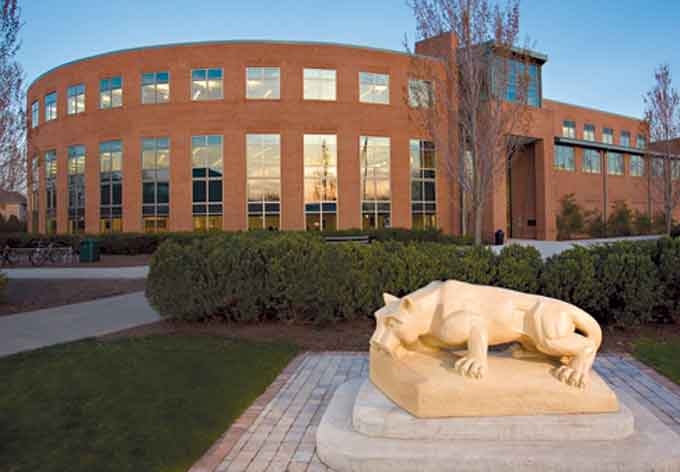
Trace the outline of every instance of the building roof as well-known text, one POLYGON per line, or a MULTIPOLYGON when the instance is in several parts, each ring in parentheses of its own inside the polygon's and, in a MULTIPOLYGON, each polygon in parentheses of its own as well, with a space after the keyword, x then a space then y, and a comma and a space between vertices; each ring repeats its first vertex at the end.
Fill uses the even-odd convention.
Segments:
POLYGON ((9 191, 0 189, 0 204, 26 204, 26 197, 20 193, 15 191, 9 191))

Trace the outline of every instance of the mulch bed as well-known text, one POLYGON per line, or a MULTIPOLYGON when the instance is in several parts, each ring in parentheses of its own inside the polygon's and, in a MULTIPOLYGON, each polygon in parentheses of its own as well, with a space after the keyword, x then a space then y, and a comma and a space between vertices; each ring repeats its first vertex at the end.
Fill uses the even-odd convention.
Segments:
POLYGON ((87 301, 144 290, 145 286, 145 279, 9 279, 4 298, 0 304, 0 316, 87 301))
MULTIPOLYGON (((295 344, 304 350, 315 351, 367 351, 370 337, 374 331, 375 323, 371 318, 337 323, 321 327, 312 325, 290 324, 282 322, 271 322, 242 324, 213 321, 203 323, 168 320, 131 329, 105 336, 104 339, 116 339, 121 337, 157 335, 206 335, 262 341, 285 341, 295 344)), ((605 328, 601 351, 616 352, 631 352, 634 341, 643 338, 647 338, 661 341, 680 337, 680 324, 665 324, 663 325, 650 325, 621 329, 605 328)))

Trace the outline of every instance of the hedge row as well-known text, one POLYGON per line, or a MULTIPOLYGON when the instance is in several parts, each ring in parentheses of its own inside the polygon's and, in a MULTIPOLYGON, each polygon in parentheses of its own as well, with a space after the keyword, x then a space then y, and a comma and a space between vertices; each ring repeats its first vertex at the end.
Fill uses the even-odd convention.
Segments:
MULTIPOLYGON (((0 233, 0 247, 7 245, 14 248, 32 247, 39 240, 58 243, 69 246, 78 247, 81 240, 87 238, 96 240, 103 254, 127 255, 152 254, 160 244, 167 240, 172 240, 184 245, 196 239, 201 239, 218 235, 239 234, 219 232, 204 233, 198 232, 151 233, 115 233, 96 235, 80 235, 64 234, 47 236, 38 234, 26 233, 0 233)), ((449 244, 471 244, 470 237, 446 235, 439 230, 382 229, 369 231, 349 230, 319 233, 315 232, 299 232, 304 237, 320 241, 325 236, 369 235, 374 241, 400 241, 404 242, 415 241, 425 242, 425 241, 449 244)), ((277 237, 285 233, 261 231, 249 233, 261 238, 277 237)))
POLYGON ((620 243, 588 249, 576 248, 543 261, 536 249, 510 245, 497 255, 485 248, 426 242, 377 242, 370 245, 341 244, 329 245, 300 234, 290 233, 274 237, 258 237, 252 234, 224 235, 192 240, 188 245, 169 240, 161 245, 152 258, 146 296, 162 315, 194 320, 218 317, 234 321, 257 321, 275 319, 318 323, 369 316, 382 304, 381 293, 386 292, 401 296, 437 279, 458 279, 474 283, 494 285, 559 298, 583 307, 604 324, 631 324, 671 318, 680 311, 680 240, 664 239, 657 242, 620 243))

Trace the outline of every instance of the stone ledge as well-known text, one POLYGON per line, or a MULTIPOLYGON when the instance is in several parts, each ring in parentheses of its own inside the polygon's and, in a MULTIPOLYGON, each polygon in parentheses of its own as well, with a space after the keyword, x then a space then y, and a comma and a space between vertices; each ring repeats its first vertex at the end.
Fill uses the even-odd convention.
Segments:
POLYGON ((680 437, 624 391, 617 391, 620 400, 634 414, 636 431, 625 439, 608 441, 520 441, 448 440, 410 440, 370 437, 355 431, 352 424, 352 413, 355 401, 363 379, 355 379, 344 384, 336 391, 317 431, 317 452, 321 460, 333 470, 339 472, 392 472, 411 471, 432 472, 455 471, 487 471, 492 470, 530 472, 540 471, 581 472, 609 471, 624 472, 680 472, 680 437))

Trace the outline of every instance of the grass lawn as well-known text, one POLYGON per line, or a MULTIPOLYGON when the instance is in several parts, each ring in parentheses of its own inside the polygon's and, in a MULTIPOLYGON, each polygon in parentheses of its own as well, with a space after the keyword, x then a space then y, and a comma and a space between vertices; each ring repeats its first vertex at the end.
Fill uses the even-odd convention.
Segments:
POLYGON ((655 341, 647 339, 640 340, 635 343, 633 353, 637 359, 649 365, 661 373, 675 382, 680 384, 680 337, 674 339, 662 341, 655 341))
POLYGON ((88 340, 0 359, 0 472, 37 471, 186 471, 272 381, 297 351, 292 345, 245 342, 202 336, 157 336, 111 341, 88 340))

